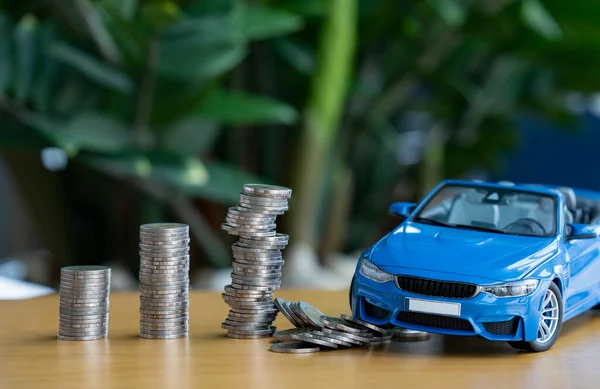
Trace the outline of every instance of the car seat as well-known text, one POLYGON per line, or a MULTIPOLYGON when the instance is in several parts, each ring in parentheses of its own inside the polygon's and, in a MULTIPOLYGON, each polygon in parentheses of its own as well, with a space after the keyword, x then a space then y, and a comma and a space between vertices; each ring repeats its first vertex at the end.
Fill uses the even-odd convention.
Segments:
POLYGON ((460 196, 454 203, 448 217, 448 222, 452 224, 461 224, 472 225, 473 222, 480 222, 495 226, 498 224, 499 218, 499 210, 497 205, 493 204, 483 204, 482 201, 485 195, 484 193, 478 193, 475 189, 471 189, 460 196))

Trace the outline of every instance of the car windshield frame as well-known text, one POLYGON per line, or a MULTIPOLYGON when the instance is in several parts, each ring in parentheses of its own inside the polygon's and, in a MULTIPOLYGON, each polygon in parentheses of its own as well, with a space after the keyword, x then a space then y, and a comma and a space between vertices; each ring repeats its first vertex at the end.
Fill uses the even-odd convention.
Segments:
POLYGON ((439 195, 449 188, 465 188, 465 191, 470 189, 481 190, 493 190, 497 192, 505 192, 550 198, 552 201, 552 208, 554 216, 552 230, 545 235, 539 234, 533 234, 506 232, 501 229, 496 230, 476 227, 468 228, 466 225, 456 226, 450 223, 439 223, 434 220, 430 224, 435 224, 446 228, 469 230, 467 229, 479 230, 492 233, 503 234, 513 236, 522 236, 536 238, 555 238, 560 232, 560 224, 559 195, 551 193, 543 193, 539 191, 515 187, 504 187, 486 184, 474 184, 455 182, 450 182, 440 186, 433 192, 428 195, 417 207, 408 220, 415 223, 426 224, 426 221, 419 221, 422 214, 428 207, 431 202, 436 200, 439 195))

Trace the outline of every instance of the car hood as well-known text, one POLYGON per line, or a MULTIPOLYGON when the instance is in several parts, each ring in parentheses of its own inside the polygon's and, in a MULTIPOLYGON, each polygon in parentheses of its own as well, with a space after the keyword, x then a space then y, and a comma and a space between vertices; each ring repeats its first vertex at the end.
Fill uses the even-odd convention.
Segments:
POLYGON ((545 238, 518 236, 451 228, 407 222, 389 234, 373 247, 370 257, 372 262, 384 270, 394 274, 399 274, 402 268, 464 275, 498 281, 510 281, 522 278, 558 250, 554 238, 545 238))

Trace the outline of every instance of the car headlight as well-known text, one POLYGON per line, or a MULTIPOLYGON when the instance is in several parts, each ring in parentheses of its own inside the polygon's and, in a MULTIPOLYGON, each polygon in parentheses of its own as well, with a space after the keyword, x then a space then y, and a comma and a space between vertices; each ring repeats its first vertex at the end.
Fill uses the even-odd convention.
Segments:
POLYGON ((364 256, 361 260, 361 264, 359 269, 359 273, 367 278, 376 282, 383 283, 395 280, 393 275, 382 270, 372 263, 367 259, 364 256))
POLYGON ((517 297, 529 295, 535 291, 540 281, 536 279, 530 279, 528 280, 522 281, 496 286, 483 286, 481 291, 488 293, 497 297, 517 297))

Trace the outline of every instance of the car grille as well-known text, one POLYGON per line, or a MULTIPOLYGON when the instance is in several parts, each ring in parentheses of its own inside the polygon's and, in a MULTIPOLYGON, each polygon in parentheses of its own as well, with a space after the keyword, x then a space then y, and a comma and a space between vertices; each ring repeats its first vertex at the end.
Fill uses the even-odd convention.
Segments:
POLYGON ((473 284, 454 282, 441 281, 407 276, 396 276, 396 283, 399 288, 405 291, 417 294, 428 296, 461 299, 473 298, 478 292, 478 287, 473 284))
POLYGON ((463 331, 473 332, 473 328, 469 321, 464 319, 422 313, 402 311, 398 314, 397 319, 398 321, 411 324, 440 329, 458 330, 463 331))
POLYGON ((369 316, 378 319, 386 319, 390 315, 390 311, 372 304, 371 304, 365 300, 363 300, 365 313, 369 316))
POLYGON ((514 335, 517 330, 519 322, 519 318, 514 318, 508 321, 494 322, 486 322, 482 323, 485 330, 491 334, 500 335, 514 335))

